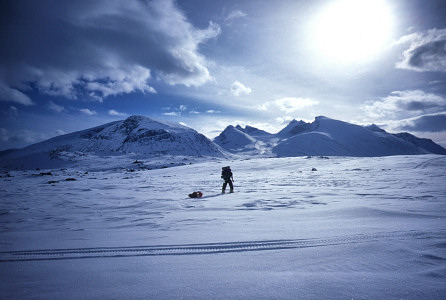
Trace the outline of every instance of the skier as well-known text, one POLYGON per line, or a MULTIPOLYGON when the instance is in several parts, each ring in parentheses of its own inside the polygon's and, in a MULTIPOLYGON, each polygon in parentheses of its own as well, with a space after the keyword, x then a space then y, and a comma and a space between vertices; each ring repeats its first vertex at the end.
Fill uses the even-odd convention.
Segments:
POLYGON ((234 192, 233 187, 233 183, 234 179, 233 178, 233 174, 229 166, 222 168, 222 173, 221 177, 224 181, 222 188, 222 195, 223 193, 224 195, 227 184, 229 184, 230 188, 230 193, 232 193, 234 192))

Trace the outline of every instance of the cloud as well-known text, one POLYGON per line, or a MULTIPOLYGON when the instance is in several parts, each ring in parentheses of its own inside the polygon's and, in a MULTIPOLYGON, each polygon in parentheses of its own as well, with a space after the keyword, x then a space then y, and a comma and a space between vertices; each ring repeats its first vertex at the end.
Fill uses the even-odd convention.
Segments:
POLYGON ((218 114, 222 112, 215 110, 214 110, 207 110, 206 113, 211 114, 218 114))
POLYGON ((0 143, 0 150, 4 150, 14 148, 21 148, 31 144, 35 143, 66 133, 62 130, 57 130, 53 132, 48 134, 40 133, 30 130, 9 130, 4 128, 0 128, 0 141, 4 143, 2 146, 0 143))
POLYGON ((10 119, 16 120, 19 119, 19 112, 18 108, 12 105, 7 109, 8 110, 2 111, 2 115, 7 118, 10 119))
POLYGON ((0 128, 0 141, 5 142, 7 142, 9 139, 8 130, 4 128, 0 128))
MULTIPOLYGON (((133 66, 133 68, 128 68, 128 70, 119 72, 117 71, 110 74, 105 82, 99 81, 94 81, 86 82, 84 86, 86 91, 90 92, 89 97, 97 97, 101 101, 103 96, 105 98, 112 95, 127 94, 138 90, 144 93, 150 93, 154 94, 157 93, 155 89, 147 84, 147 82, 151 77, 149 69, 139 66, 133 66)), ((95 80, 93 76, 91 80, 95 80)))
MULTIPOLYGON (((168 116, 178 116, 182 115, 182 113, 187 111, 188 109, 189 108, 185 105, 180 105, 177 107, 162 107, 161 109, 164 111, 168 111, 168 112, 163 113, 163 115, 168 116)), ((197 113, 199 113, 192 110, 188 112, 191 114, 197 113)))
POLYGON ((63 135, 67 133, 63 130, 59 129, 54 132, 55 136, 63 135))
POLYGON ((426 114, 439 112, 446 109, 446 99, 443 97, 435 94, 429 93, 419 90, 409 90, 407 91, 394 91, 388 96, 375 101, 371 101, 367 103, 362 108, 366 113, 369 116, 373 118, 404 118, 418 116, 421 114, 426 114))
POLYGON ((24 144, 35 143, 44 139, 47 138, 45 135, 31 131, 32 130, 21 130, 15 131, 13 132, 3 128, 0 128, 0 140, 4 142, 12 142, 16 144, 24 144))
POLYGON ((91 115, 96 115, 97 113, 96 111, 88 109, 89 108, 84 108, 86 109, 80 109, 79 111, 84 114, 86 115, 93 116, 91 115))
POLYGON ((446 72, 446 29, 432 29, 425 32, 414 33, 403 37, 397 42, 400 44, 410 43, 409 48, 403 52, 403 59, 395 65, 396 67, 402 69, 406 69, 423 72, 425 71, 446 72))
POLYGON ((58 105, 51 101, 50 100, 47 104, 47 108, 52 111, 58 113, 60 113, 64 111, 66 109, 62 106, 58 105))
POLYGON ((182 113, 180 113, 173 111, 171 112, 162 113, 164 114, 162 115, 169 116, 177 116, 181 114, 182 113))
POLYGON ((231 85, 230 90, 230 91, 233 95, 237 96, 244 95, 249 95, 251 92, 251 88, 247 87, 238 81, 236 81, 231 85))
POLYGON ((225 21, 232 21, 234 19, 242 18, 247 16, 247 14, 246 13, 241 11, 242 10, 234 10, 229 13, 229 14, 225 19, 225 21))
POLYGON ((286 116, 284 117, 279 117, 275 118, 275 120, 274 121, 279 125, 287 124, 294 119, 290 116, 286 116))
POLYGON ((16 89, 10 87, 1 82, 1 78, 0 81, 0 101, 8 102, 12 102, 20 104, 27 106, 33 105, 34 104, 30 98, 26 95, 20 91, 16 89))
POLYGON ((291 113, 295 111, 300 110, 304 108, 314 106, 319 104, 318 101, 307 98, 287 97, 279 99, 273 101, 267 102, 257 107, 258 109, 266 111, 276 111, 278 110, 287 114, 291 113))
POLYGON ((117 111, 112 109, 113 110, 109 110, 108 113, 111 117, 112 116, 127 117, 128 115, 128 114, 120 112, 117 111))
POLYGON ((120 1, 116 0, 78 1, 44 1, 37 4, 32 1, 18 0, 13 2, 1 1, 0 6, 2 13, 2 28, 0 35, 0 99, 28 105, 34 104, 25 92, 33 86, 46 95, 63 96, 71 99, 84 98, 101 99, 113 95, 136 92, 155 93, 156 89, 149 84, 152 79, 160 79, 172 85, 199 86, 213 80, 207 67, 208 63, 205 57, 199 53, 199 45, 220 35, 220 26, 211 22, 207 28, 200 29, 193 26, 173 0, 164 0, 142 1, 136 0, 120 1))
POLYGON ((443 112, 435 114, 429 114, 407 119, 401 120, 392 124, 393 127, 399 129, 399 130, 421 132, 439 132, 446 131, 446 112, 443 112))

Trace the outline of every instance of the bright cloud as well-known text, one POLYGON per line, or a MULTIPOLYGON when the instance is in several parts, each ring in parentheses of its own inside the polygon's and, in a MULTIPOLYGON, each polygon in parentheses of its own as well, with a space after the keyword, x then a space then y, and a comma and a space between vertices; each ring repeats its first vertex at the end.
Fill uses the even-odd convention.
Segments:
POLYGON ((258 105, 258 109, 266 111, 276 111, 278 110, 287 114, 300 110, 304 108, 314 106, 319 104, 318 101, 307 98, 286 97, 284 98, 278 99, 274 101, 267 102, 259 106, 258 105))
POLYGON ((251 88, 248 87, 244 85, 238 81, 236 81, 231 85, 230 90, 230 91, 233 95, 237 96, 244 95, 249 95, 251 92, 251 88))
POLYGON ((180 113, 173 111, 171 112, 162 113, 164 114, 162 115, 169 116, 176 116, 180 115, 180 113))
POLYGON ((409 48, 403 52, 403 59, 396 66, 397 68, 414 70, 415 71, 427 71, 446 72, 446 28, 444 29, 433 29, 423 32, 416 33, 404 36, 397 43, 402 44, 409 43, 409 48))
POLYGON ((206 113, 211 114, 218 114, 222 112, 215 110, 214 110, 207 110, 206 113))
POLYGON ((120 112, 117 111, 112 109, 113 110, 109 110, 108 113, 111 116, 126 117, 128 116, 128 114, 120 112))
POLYGON ((366 113, 369 116, 373 118, 404 118, 418 116, 421 114, 425 114, 439 112, 446 109, 446 98, 435 94, 429 93, 419 90, 411 90, 407 91, 394 91, 388 96, 375 101, 371 101, 366 104, 362 108, 366 113))
POLYGON ((71 99, 84 98, 101 99, 113 95, 125 94, 137 91, 145 93, 156 93, 156 89, 149 84, 152 78, 161 79, 172 85, 199 86, 212 80, 205 57, 198 52, 199 45, 220 34, 220 26, 211 23, 207 29, 197 29, 191 24, 173 0, 140 1, 136 0, 122 1, 54 1, 45 3, 45 9, 39 9, 23 0, 16 0, 13 5, 1 5, 2 13, 15 22, 6 22, 0 33, 2 44, 0 50, 9 54, 0 56, 0 99, 25 105, 33 105, 32 100, 24 94, 31 84, 44 94, 56 96, 63 96, 71 99), (54 12, 63 12, 63 16, 54 12))

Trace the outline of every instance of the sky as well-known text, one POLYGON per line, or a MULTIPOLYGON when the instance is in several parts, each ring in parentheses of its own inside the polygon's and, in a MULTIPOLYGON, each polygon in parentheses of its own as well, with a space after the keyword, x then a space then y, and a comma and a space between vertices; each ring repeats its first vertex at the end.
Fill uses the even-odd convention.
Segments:
POLYGON ((163 120, 183 123, 213 139, 228 125, 250 125, 275 134, 293 119, 310 122, 320 115, 361 125, 375 124, 392 133, 406 131, 420 137, 429 138, 446 147, 446 0, 250 0, 94 0, 40 0, 7 0, 0 3, 0 150, 21 147, 59 135, 127 118, 132 115, 141 115, 163 120))

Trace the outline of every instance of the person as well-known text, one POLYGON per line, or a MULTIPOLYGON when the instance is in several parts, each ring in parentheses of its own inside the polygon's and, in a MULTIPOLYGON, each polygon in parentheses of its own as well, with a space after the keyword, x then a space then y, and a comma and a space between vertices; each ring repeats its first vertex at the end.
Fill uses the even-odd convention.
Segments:
POLYGON ((222 194, 224 194, 226 189, 227 184, 229 184, 230 188, 230 193, 232 193, 234 192, 233 187, 233 183, 234 179, 233 178, 233 174, 230 168, 230 166, 227 166, 222 168, 222 173, 221 177, 224 181, 222 188, 222 194))

